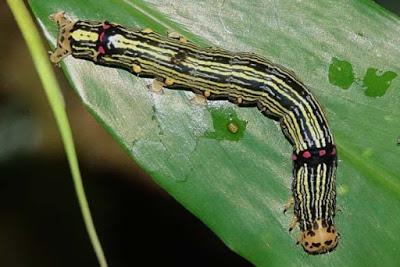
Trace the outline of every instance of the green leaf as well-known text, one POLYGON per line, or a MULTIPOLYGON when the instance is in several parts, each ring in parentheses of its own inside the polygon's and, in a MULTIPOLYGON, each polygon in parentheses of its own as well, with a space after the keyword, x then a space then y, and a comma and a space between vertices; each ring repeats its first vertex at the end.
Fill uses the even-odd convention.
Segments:
POLYGON ((400 72, 400 19, 370 1, 327 0, 323 1, 247 1, 232 0, 218 1, 153 0, 144 2, 135 0, 86 1, 70 0, 41 1, 30 0, 31 7, 53 48, 57 29, 47 16, 62 9, 74 18, 111 21, 138 27, 149 27, 162 33, 169 29, 178 31, 198 44, 218 46, 235 51, 251 51, 292 69, 310 88, 325 109, 337 142, 340 160, 337 179, 339 212, 336 219, 342 238, 336 251, 327 255, 309 256, 295 245, 297 233, 289 234, 287 229, 292 217, 282 213, 283 206, 290 195, 291 171, 290 148, 276 124, 262 116, 256 109, 239 108, 227 102, 212 102, 207 106, 196 106, 190 100, 192 93, 172 91, 159 95, 147 91, 148 80, 139 79, 123 71, 103 67, 69 57, 64 61, 63 68, 84 104, 136 161, 165 189, 206 224, 232 249, 256 265, 265 266, 395 266, 400 260, 400 240, 397 235, 400 228, 400 146, 395 145, 400 132, 400 80, 397 76, 400 72), (227 125, 233 120, 239 128, 239 137, 228 130, 227 125), (373 78, 365 77, 369 69, 375 70, 373 78), (344 71, 337 66, 337 62, 346 62, 344 71), (345 84, 346 90, 338 86, 345 84))

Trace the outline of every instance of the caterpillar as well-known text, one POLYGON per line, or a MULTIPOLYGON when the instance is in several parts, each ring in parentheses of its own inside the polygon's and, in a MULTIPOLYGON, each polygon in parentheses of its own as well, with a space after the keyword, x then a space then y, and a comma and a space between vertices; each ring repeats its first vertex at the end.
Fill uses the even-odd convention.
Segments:
POLYGON ((160 87, 179 90, 189 90, 206 100, 227 100, 242 107, 256 107, 265 116, 278 122, 285 137, 294 148, 291 158, 293 162, 292 199, 285 207, 285 211, 292 206, 294 211, 294 219, 289 229, 290 231, 298 225, 301 232, 298 242, 308 254, 321 254, 334 250, 338 243, 340 234, 336 231, 334 221, 336 206, 336 181, 337 153, 333 137, 325 115, 320 105, 303 83, 299 81, 292 72, 253 53, 241 52, 232 52, 218 48, 200 48, 179 35, 163 36, 149 29, 128 29, 120 25, 105 21, 101 22, 81 20, 72 21, 61 11, 50 16, 58 25, 59 31, 56 49, 50 55, 51 62, 58 64, 64 57, 71 55, 75 58, 91 61, 95 64, 126 70, 135 75, 146 78, 154 78, 154 88, 160 87))

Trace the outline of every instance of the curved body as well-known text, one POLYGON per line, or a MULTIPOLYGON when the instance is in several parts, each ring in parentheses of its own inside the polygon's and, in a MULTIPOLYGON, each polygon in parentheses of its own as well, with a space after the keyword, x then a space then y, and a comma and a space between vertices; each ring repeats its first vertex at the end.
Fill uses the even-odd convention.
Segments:
POLYGON ((255 106, 266 116, 280 122, 283 134, 293 147, 293 180, 292 187, 294 202, 294 214, 302 232, 300 242, 308 253, 324 253, 336 247, 338 237, 334 225, 336 191, 335 182, 337 158, 333 137, 327 123, 325 115, 317 101, 304 85, 289 71, 259 56, 249 53, 236 53, 214 48, 200 48, 182 38, 171 38, 163 36, 148 29, 140 30, 131 30, 119 25, 106 22, 78 21, 73 23, 60 12, 52 16, 61 29, 57 48, 51 56, 51 60, 56 63, 69 54, 76 58, 85 59, 104 66, 124 69, 140 77, 154 78, 163 83, 164 87, 171 89, 189 90, 210 100, 227 100, 241 106, 255 106))

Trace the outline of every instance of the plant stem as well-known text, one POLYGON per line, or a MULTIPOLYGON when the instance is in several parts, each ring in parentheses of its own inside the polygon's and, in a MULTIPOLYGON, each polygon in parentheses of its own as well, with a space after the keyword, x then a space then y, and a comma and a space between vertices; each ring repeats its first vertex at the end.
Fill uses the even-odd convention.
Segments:
POLYGON ((86 228, 93 247, 101 267, 107 267, 107 262, 96 232, 90 212, 89 207, 84 190, 73 140, 72 134, 64 107, 64 104, 60 89, 56 79, 40 36, 36 28, 33 20, 23 1, 21 0, 7 0, 9 6, 15 18, 25 40, 42 83, 57 123, 65 149, 71 172, 78 200, 86 228))

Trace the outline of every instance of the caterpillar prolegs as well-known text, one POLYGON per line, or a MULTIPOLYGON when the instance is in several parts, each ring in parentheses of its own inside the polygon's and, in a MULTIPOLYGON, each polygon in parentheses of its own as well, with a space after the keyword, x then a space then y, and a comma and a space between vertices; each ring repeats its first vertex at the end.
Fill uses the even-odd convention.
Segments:
POLYGON ((299 224, 301 232, 299 242, 307 253, 319 254, 331 251, 337 246, 339 237, 334 225, 336 202, 336 186, 335 182, 337 162, 336 147, 324 113, 319 104, 303 83, 298 80, 293 73, 253 53, 231 52, 217 48, 200 48, 177 35, 166 37, 147 29, 139 30, 131 30, 115 23, 79 20, 73 21, 66 17, 62 11, 53 15, 52 19, 57 22, 59 29, 56 49, 50 56, 52 63, 58 63, 68 55, 109 67, 124 69, 141 77, 153 78, 166 89, 190 90, 208 100, 227 100, 240 106, 257 107, 263 115, 279 122, 284 135, 293 147, 293 172, 292 191, 295 220, 290 229, 299 224))

